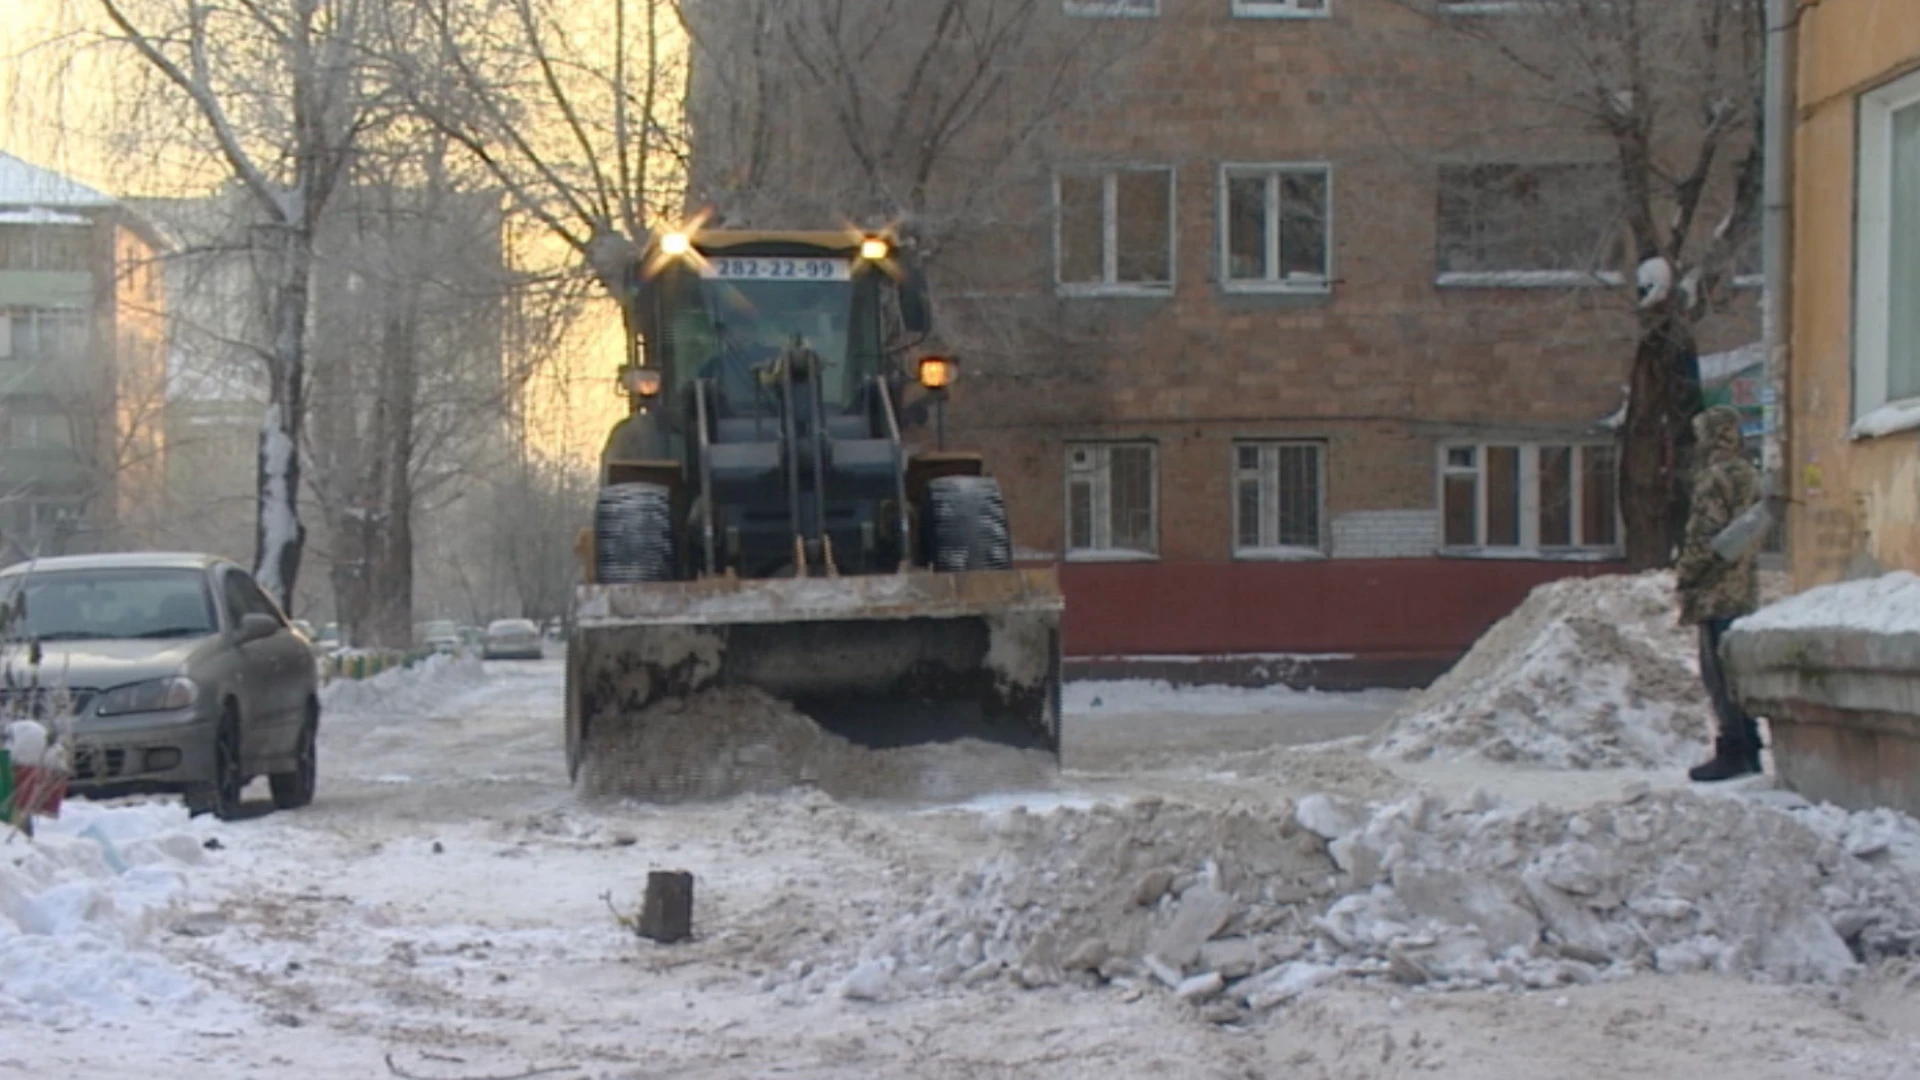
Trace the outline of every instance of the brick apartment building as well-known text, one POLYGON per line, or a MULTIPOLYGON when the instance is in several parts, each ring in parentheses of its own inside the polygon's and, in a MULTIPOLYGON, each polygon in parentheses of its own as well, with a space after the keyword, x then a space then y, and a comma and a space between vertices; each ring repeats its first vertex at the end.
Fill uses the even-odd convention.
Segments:
MULTIPOLYGON (((1059 124, 1032 176, 1008 185, 971 230, 978 242, 944 252, 933 283, 963 374, 949 414, 950 443, 983 449, 1005 489, 1021 559, 1058 563, 1068 599, 1066 652, 1083 672, 1130 664, 1141 673, 1246 674, 1328 684, 1427 679, 1541 581, 1617 568, 1621 539, 1612 417, 1621 407, 1635 328, 1611 147, 1528 105, 1492 65, 1470 66, 1400 0, 1062 0, 1045 17, 1062 33, 1108 21, 1132 35, 1101 93, 1059 124)), ((1444 18, 1512 18, 1499 4, 1442 5, 1444 18)), ((1706 350, 1750 341, 1751 328, 1732 324, 1700 342, 1706 350)))

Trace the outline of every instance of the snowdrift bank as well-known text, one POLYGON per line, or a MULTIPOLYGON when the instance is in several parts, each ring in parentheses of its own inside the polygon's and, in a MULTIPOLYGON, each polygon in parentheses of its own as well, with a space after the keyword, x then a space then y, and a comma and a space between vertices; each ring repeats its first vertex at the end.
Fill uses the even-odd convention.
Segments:
POLYGON ((1679 623, 1671 573, 1561 580, 1535 588, 1517 609, 1486 632, 1454 668, 1419 695, 1390 723, 1374 752, 1381 759, 1406 761, 1470 758, 1571 769, 1619 767, 1663 768, 1690 765, 1710 742, 1712 710, 1699 681, 1696 631, 1679 623))
POLYGON ((598 731, 583 774, 583 788, 593 796, 669 803, 775 793, 797 787, 813 787, 838 799, 953 800, 1004 788, 1042 788, 1052 785, 1055 770, 1051 755, 971 739, 877 751, 859 746, 829 731, 787 703, 758 690, 743 688, 711 691, 662 702, 638 714, 618 731, 598 731))
POLYGON ((1273 1007, 1331 978, 1369 977, 1443 988, 1501 985, 1541 987, 1620 977, 1637 970, 1722 972, 1778 981, 1826 982, 1842 978, 1861 961, 1920 948, 1920 824, 1887 812, 1852 815, 1783 798, 1649 794, 1576 812, 1511 806, 1480 793, 1454 806, 1426 792, 1375 809, 1317 794, 1290 805, 1221 811, 1149 802, 982 819, 1003 851, 960 879, 925 880, 907 912, 877 928, 863 954, 798 964, 769 987, 788 998, 833 989, 860 1000, 1009 979, 1032 988, 1066 980, 1161 985, 1223 1022, 1273 1007))
POLYGON ((390 713, 422 712, 443 701, 449 691, 468 689, 485 681, 486 675, 483 663, 477 656, 434 654, 408 668, 393 668, 364 680, 336 679, 321 688, 320 697, 323 710, 390 713))
POLYGON ((1920 633, 1920 576, 1907 571, 1896 571, 1872 578, 1816 587, 1774 603, 1739 621, 1739 627, 1746 630, 1823 630, 1886 634, 1920 633))
POLYGON ((84 1022, 140 1004, 169 1004, 195 1000, 204 992, 197 981, 142 946, 170 906, 186 894, 188 870, 207 859, 199 840, 189 833, 186 809, 175 802, 109 806, 69 801, 58 819, 40 821, 34 841, 17 835, 0 847, 0 1020, 34 1020, 60 1025, 84 1022))

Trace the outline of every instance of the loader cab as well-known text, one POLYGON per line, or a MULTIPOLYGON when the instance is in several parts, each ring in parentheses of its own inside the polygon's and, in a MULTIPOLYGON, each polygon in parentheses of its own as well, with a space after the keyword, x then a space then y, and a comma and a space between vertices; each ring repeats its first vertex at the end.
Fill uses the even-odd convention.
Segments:
POLYGON ((817 356, 822 403, 830 415, 866 412, 864 397, 877 375, 897 388, 903 374, 897 358, 909 338, 927 333, 927 307, 919 273, 888 242, 855 234, 707 232, 679 243, 664 237, 653 242, 645 256, 640 284, 644 365, 658 389, 633 397, 635 408, 660 412, 669 429, 677 429, 695 380, 705 380, 714 395, 709 407, 720 420, 767 418, 781 407, 766 375, 769 367, 787 348, 798 346, 817 356))

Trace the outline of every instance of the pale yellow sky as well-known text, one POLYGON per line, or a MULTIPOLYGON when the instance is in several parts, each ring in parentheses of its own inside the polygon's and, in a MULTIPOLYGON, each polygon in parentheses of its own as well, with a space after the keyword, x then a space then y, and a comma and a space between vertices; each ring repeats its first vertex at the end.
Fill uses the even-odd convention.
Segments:
MULTIPOLYGON (((100 59, 71 57, 72 50, 48 46, 62 35, 83 32, 100 24, 95 0, 0 0, 0 148, 115 195, 156 194, 152 163, 135 168, 116 160, 107 135, 114 121, 100 59)), ((625 410, 616 388, 616 370, 624 356, 615 309, 610 303, 598 299, 585 311, 571 339, 529 390, 530 436, 537 447, 583 459, 596 458, 607 431, 625 410)), ((542 242, 519 254, 529 261, 553 258, 554 246, 542 242)))

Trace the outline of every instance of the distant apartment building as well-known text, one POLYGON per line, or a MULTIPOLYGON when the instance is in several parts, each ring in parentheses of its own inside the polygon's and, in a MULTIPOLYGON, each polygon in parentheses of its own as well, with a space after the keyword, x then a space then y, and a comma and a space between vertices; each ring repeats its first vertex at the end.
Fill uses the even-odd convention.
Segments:
MULTIPOLYGON (((1240 671, 1325 683, 1421 680, 1444 668, 1537 583, 1620 566, 1616 429, 1634 346, 1632 262, 1618 205, 1614 146, 1510 92, 1511 71, 1461 67, 1461 51, 1436 48, 1429 18, 1528 18, 1507 4, 1410 5, 1389 0, 1060 0, 1033 33, 1073 36, 1100 22, 1127 26, 1128 41, 1095 90, 1053 127, 1042 160, 947 240, 933 274, 946 340, 964 350, 947 426, 954 446, 982 449, 1005 489, 1020 557, 1058 565, 1068 600, 1064 641, 1070 664, 1085 670, 1240 671)), ((740 122, 695 59, 695 151, 740 122)), ((1731 317, 1708 326, 1702 351, 1733 349, 1755 339, 1750 321, 1731 317)))
POLYGON ((13 562, 25 557, 140 543, 158 518, 165 463, 163 319, 157 235, 140 217, 114 198, 0 151, 0 561, 13 562))

